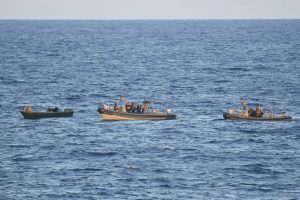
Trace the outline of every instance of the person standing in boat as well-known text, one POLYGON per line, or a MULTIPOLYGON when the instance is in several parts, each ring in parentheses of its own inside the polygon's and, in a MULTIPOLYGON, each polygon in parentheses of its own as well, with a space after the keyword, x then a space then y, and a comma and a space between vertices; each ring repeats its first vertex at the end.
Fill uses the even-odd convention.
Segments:
POLYGON ((136 112, 136 107, 134 102, 132 102, 132 105, 131 112, 134 113, 136 112))
POLYGON ((151 103, 147 100, 144 100, 143 105, 142 111, 143 113, 147 113, 149 109, 149 103, 151 103))
POLYGON ((133 107, 132 103, 128 102, 127 102, 125 106, 126 110, 126 112, 131 113, 132 111, 132 105, 133 107))
POLYGON ((118 102, 117 104, 117 100, 114 105, 114 111, 118 111, 119 107, 118 102))
POLYGON ((121 101, 119 107, 119 111, 124 112, 126 112, 126 100, 125 96, 122 96, 121 95, 120 100, 121 101))
POLYGON ((256 117, 262 117, 263 115, 263 107, 259 105, 259 106, 256 107, 256 117))
POLYGON ((249 110, 248 108, 248 113, 250 117, 254 117, 256 114, 255 109, 254 111, 251 107, 249 110))
POLYGON ((136 109, 137 113, 141 113, 141 106, 142 105, 138 104, 136 109))
POLYGON ((241 102, 242 108, 243 106, 243 111, 240 112, 240 115, 244 117, 248 117, 250 113, 249 114, 248 104, 246 100, 242 100, 241 102))

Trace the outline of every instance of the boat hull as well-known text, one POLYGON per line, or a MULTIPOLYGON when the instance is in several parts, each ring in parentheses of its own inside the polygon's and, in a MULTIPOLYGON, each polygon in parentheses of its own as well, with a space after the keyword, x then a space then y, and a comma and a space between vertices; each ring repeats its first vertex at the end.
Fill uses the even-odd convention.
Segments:
POLYGON ((113 111, 101 109, 99 107, 98 111, 102 117, 102 120, 107 121, 112 121, 131 120, 167 120, 176 119, 176 115, 175 114, 157 113, 130 113, 117 111, 113 111))
POLYGON ((233 114, 225 113, 224 113, 223 117, 228 120, 238 120, 255 121, 287 121, 292 120, 292 117, 288 116, 281 116, 265 117, 245 117, 233 114))
POLYGON ((25 119, 32 119, 47 118, 51 118, 68 117, 72 117, 74 112, 72 111, 56 112, 32 112, 20 111, 22 115, 23 115, 25 119))

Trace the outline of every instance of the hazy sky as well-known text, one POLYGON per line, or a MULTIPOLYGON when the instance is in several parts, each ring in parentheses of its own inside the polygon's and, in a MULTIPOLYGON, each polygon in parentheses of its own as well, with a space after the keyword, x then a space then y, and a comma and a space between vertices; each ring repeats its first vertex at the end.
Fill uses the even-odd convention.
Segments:
POLYGON ((295 19, 300 19, 300 0, 0 0, 0 19, 284 19, 288 18, 295 19))

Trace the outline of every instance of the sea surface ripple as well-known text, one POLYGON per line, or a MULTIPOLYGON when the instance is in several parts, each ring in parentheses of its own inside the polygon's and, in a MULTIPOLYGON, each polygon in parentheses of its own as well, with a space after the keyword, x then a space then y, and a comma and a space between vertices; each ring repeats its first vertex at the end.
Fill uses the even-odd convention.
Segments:
POLYGON ((253 20, 127 21, 81 21, 71 20, 44 21, 0 20, 0 199, 10 200, 21 199, 156 199, 298 199, 300 194, 300 20, 253 20), (177 120, 157 121, 102 122, 96 110, 104 102, 112 102, 124 94, 128 100, 141 101, 145 98, 155 99, 155 106, 161 109, 169 107, 177 114, 177 120), (274 112, 286 111, 295 118, 290 122, 239 122, 222 120, 222 115, 227 109, 238 106, 241 96, 253 103, 259 102, 267 107, 272 106, 274 112), (23 105, 31 105, 38 109, 45 109, 49 106, 70 107, 75 110, 74 118, 29 120, 24 120, 19 111, 23 105))

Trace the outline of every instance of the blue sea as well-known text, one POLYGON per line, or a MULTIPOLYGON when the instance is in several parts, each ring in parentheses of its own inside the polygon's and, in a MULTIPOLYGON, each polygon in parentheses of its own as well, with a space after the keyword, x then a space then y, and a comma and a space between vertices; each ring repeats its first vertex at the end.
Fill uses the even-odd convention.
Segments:
POLYGON ((300 20, 143 20, 139 21, 81 20, 48 20, 0 20, 0 199, 6 200, 109 199, 277 199, 295 200, 300 198, 300 20), (162 110, 168 108, 178 115, 176 120, 158 121, 135 121, 103 122, 96 110, 104 102, 112 104, 122 95, 129 101, 141 102, 146 98, 154 101, 154 106, 162 110), (277 113, 285 111, 294 117, 292 122, 260 122, 226 121, 222 116, 229 108, 238 107, 241 98, 247 99, 250 104, 261 104, 277 113), (72 118, 25 120, 19 111, 23 105, 32 105, 34 110, 46 110, 48 106, 57 106, 61 108, 73 108, 75 112, 72 118))

